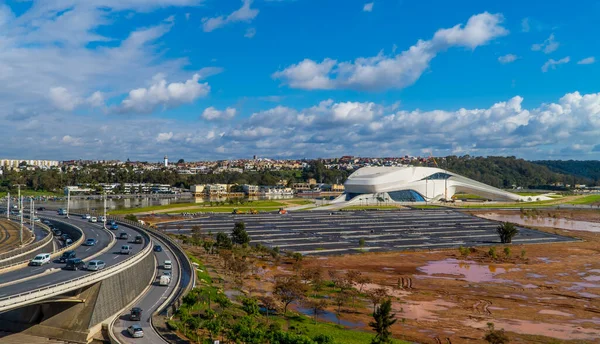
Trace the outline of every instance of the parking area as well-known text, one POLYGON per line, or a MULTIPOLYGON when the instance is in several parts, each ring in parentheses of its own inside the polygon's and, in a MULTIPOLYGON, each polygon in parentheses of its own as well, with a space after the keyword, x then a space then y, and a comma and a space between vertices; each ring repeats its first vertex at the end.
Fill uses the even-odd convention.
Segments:
MULTIPOLYGON (((278 247, 283 251, 299 252, 305 255, 323 255, 422 249, 449 248, 463 246, 501 245, 496 229, 500 223, 451 210, 431 210, 366 211, 346 212, 293 212, 281 215, 272 213, 237 215, 220 214, 208 215, 190 220, 163 224, 158 227, 168 232, 184 234, 189 233, 193 226, 199 225, 204 233, 231 232, 235 222, 244 221, 252 243, 259 243, 272 247, 278 247)), ((574 241, 571 238, 519 227, 519 233, 512 241, 516 244, 561 242, 574 241)))

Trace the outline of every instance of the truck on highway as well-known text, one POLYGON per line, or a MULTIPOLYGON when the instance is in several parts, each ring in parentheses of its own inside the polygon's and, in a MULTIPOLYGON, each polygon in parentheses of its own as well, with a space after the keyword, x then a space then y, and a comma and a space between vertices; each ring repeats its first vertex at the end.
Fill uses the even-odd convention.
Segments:
POLYGON ((59 208, 57 212, 58 214, 59 215, 67 215, 66 210, 61 208, 60 209, 59 208))

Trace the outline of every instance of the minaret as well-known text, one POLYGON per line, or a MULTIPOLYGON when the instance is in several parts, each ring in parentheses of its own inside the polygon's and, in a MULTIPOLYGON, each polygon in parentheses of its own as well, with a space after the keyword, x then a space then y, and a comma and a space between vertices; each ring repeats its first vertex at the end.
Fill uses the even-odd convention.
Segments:
POLYGON ((168 159, 167 155, 165 155, 164 160, 164 167, 168 167, 168 159))

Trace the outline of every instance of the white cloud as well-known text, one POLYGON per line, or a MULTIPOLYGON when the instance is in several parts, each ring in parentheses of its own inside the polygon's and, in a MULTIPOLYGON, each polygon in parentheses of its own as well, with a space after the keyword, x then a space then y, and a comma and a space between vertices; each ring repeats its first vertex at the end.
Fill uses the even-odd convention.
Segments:
POLYGON ((241 22, 249 22, 255 18, 258 14, 260 10, 249 8, 254 0, 242 0, 242 7, 227 16, 222 16, 214 17, 210 18, 206 17, 202 19, 204 32, 210 32, 222 27, 230 23, 241 22))
POLYGON ((498 61, 503 64, 506 64, 511 63, 517 60, 518 58, 519 57, 513 54, 508 54, 506 55, 505 55, 498 57, 498 61))
POLYGON ((249 28, 246 30, 246 34, 245 32, 244 37, 249 38, 253 38, 256 34, 256 29, 254 28, 249 28))
POLYGON ((66 135, 62 137, 61 142, 67 145, 74 146, 81 146, 83 145, 83 141, 81 138, 73 137, 69 135, 66 135))
POLYGON ((168 85, 163 74, 159 74, 155 75, 151 86, 147 88, 139 88, 131 90, 128 96, 122 102, 120 110, 125 112, 130 111, 145 113, 151 112, 157 107, 161 105, 168 108, 187 103, 191 103, 197 99, 206 96, 210 91, 210 86, 206 83, 200 83, 200 74, 196 73, 192 78, 182 83, 175 82, 168 85))
POLYGON ((229 107, 224 110, 219 110, 213 107, 207 107, 203 112, 201 116, 203 118, 206 120, 210 121, 217 120, 228 120, 234 118, 237 112, 238 111, 234 108, 229 107))
POLYGON ((464 26, 460 24, 448 29, 439 29, 431 40, 426 41, 420 40, 407 50, 393 56, 385 55, 381 53, 374 57, 358 58, 353 62, 339 62, 333 59, 327 58, 320 63, 307 59, 276 72, 272 76, 292 88, 311 89, 344 89, 377 90, 393 88, 404 88, 414 83, 429 66, 430 61, 439 53, 451 47, 464 47, 472 49, 485 44, 494 39, 508 34, 507 30, 500 25, 503 20, 503 15, 484 13, 472 16, 464 26))
POLYGON ((570 62, 570 57, 568 56, 559 60, 549 59, 541 68, 544 73, 548 71, 548 69, 556 69, 556 66, 561 64, 565 64, 570 62))
POLYGON ((529 18, 523 18, 521 22, 521 31, 524 32, 528 32, 530 31, 530 27, 529 18))
POLYGON ((165 133, 159 133, 156 138, 156 141, 159 142, 166 142, 170 140, 173 138, 173 134, 172 132, 169 132, 165 133))
POLYGON ((372 12, 374 4, 373 2, 369 2, 371 3, 366 3, 363 8, 363 11, 368 12, 372 12))
POLYGON ((554 33, 552 33, 544 42, 537 44, 533 44, 531 49, 534 51, 542 51, 546 54, 548 54, 557 50, 559 46, 559 42, 556 42, 555 39, 554 33))
POLYGON ((50 99, 53 105, 57 108, 61 110, 67 111, 71 111, 75 109, 80 103, 80 99, 69 92, 66 88, 62 87, 52 87, 49 92, 50 99))
POLYGON ((577 64, 584 65, 591 64, 595 63, 595 57, 591 56, 593 57, 588 57, 581 60, 577 62, 577 64))

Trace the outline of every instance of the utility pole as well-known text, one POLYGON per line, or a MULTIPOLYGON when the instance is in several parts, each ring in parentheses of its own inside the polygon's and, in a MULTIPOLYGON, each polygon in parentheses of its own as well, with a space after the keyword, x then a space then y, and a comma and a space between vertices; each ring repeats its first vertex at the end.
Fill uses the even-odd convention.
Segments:
POLYGON ((106 230, 106 224, 107 220, 106 215, 107 217, 106 209, 107 211, 106 196, 106 191, 103 195, 104 199, 104 213, 103 222, 103 226, 106 230))
POLYGON ((7 195, 7 214, 6 212, 7 219, 9 219, 10 213, 10 192, 8 192, 7 195))
POLYGON ((31 231, 34 232, 35 216, 34 200, 32 199, 30 202, 30 215, 31 231))
POLYGON ((20 227, 19 236, 19 240, 21 247, 23 244, 23 201, 22 197, 24 196, 20 196, 20 227))
POLYGON ((67 191, 68 193, 67 198, 67 202, 66 217, 69 218, 69 214, 70 200, 70 189, 67 185, 67 191))

